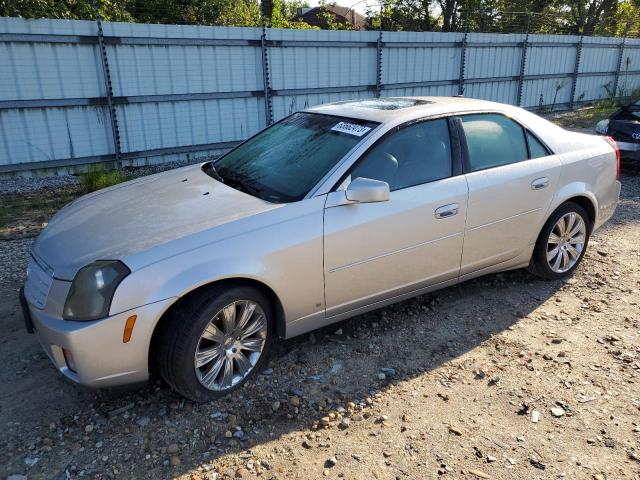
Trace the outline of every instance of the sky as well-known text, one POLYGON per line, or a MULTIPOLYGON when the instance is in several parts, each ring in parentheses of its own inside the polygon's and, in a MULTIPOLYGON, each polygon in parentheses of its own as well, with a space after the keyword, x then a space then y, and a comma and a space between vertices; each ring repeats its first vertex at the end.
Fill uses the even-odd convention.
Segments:
MULTIPOLYGON (((379 9, 379 0, 335 0, 335 4, 346 7, 352 7, 358 12, 364 15, 367 11, 368 6, 372 9, 379 9)), ((311 6, 317 6, 321 4, 321 0, 308 0, 311 6)))

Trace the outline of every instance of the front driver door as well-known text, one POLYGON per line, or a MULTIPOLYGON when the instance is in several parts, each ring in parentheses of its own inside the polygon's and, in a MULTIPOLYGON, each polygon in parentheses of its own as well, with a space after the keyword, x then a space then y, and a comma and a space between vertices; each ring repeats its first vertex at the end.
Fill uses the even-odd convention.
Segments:
POLYGON ((387 182, 391 189, 390 199, 384 202, 352 204, 333 206, 329 195, 324 217, 325 293, 328 318, 354 311, 359 308, 431 285, 457 279, 459 273, 466 213, 467 187, 465 177, 459 174, 457 166, 458 149, 453 156, 448 119, 436 119, 402 126, 385 135, 357 161, 341 188, 346 187, 350 180, 359 177, 370 178, 387 182))

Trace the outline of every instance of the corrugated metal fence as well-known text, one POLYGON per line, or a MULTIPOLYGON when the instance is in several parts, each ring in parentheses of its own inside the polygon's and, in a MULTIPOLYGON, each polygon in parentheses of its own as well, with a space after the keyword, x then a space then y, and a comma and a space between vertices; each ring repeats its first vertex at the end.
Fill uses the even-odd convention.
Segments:
POLYGON ((345 99, 410 95, 463 95, 536 108, 541 106, 568 107, 575 103, 610 97, 608 91, 628 93, 640 86, 640 39, 511 34, 293 30, 112 23, 103 23, 101 36, 97 22, 0 18, 0 174, 117 161, 125 165, 152 163, 217 154, 290 113, 312 105, 345 99))

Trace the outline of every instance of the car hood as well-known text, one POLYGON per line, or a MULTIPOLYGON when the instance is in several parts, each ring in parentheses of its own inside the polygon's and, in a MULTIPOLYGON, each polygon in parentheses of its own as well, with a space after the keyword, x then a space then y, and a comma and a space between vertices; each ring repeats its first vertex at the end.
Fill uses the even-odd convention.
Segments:
POLYGON ((199 165, 195 165, 134 180, 86 195, 71 203, 58 212, 36 240, 33 254, 57 279, 72 280, 79 269, 96 260, 117 260, 161 244, 271 209, 279 207, 229 187, 204 174, 199 165))

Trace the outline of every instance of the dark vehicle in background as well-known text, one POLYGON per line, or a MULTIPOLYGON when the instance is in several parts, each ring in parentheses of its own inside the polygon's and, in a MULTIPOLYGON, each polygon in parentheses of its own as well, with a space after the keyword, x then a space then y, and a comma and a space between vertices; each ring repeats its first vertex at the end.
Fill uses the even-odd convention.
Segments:
POLYGON ((602 121, 597 124, 596 129, 597 133, 610 136, 616 141, 623 160, 638 162, 640 161, 640 100, 637 100, 620 108, 610 115, 608 119, 602 121))

